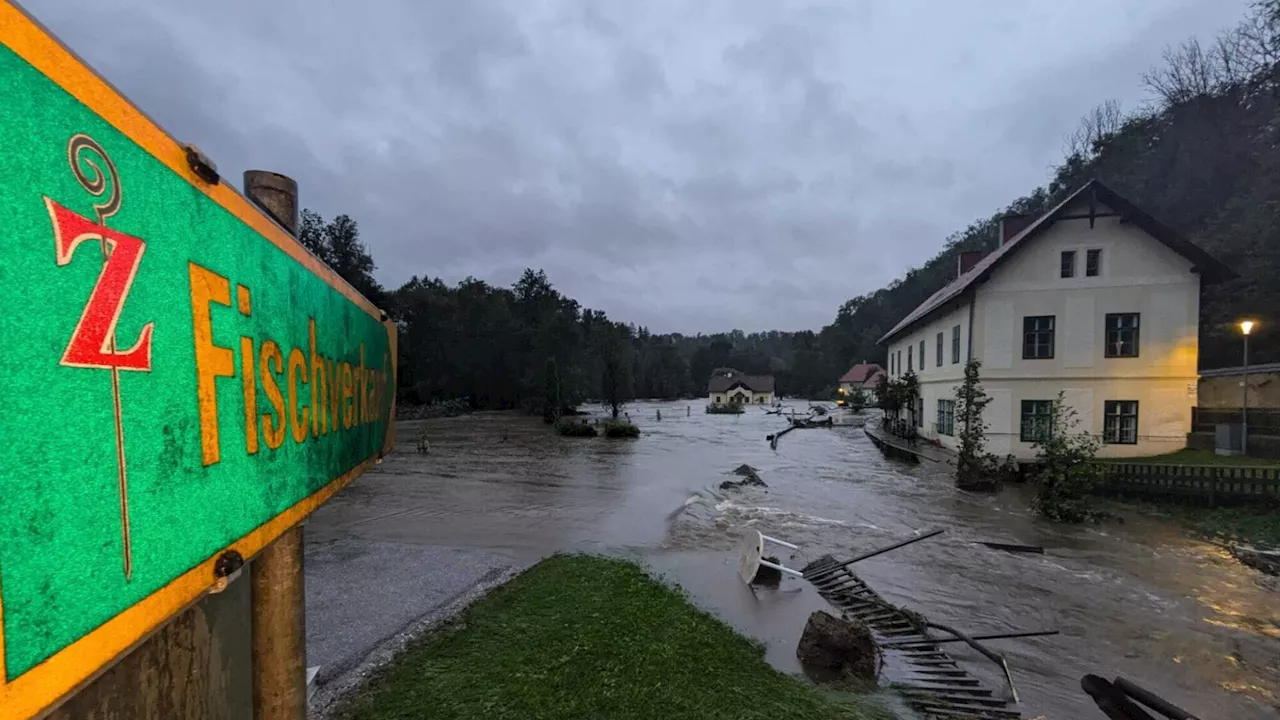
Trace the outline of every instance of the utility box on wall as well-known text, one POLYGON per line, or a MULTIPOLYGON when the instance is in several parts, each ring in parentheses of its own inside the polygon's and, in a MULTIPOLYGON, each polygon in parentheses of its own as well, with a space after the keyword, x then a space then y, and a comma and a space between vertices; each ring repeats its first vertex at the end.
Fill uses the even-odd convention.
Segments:
POLYGON ((1215 427, 1215 454, 1219 455, 1234 456, 1243 454, 1243 436, 1244 432, 1243 425, 1239 423, 1217 423, 1215 427))

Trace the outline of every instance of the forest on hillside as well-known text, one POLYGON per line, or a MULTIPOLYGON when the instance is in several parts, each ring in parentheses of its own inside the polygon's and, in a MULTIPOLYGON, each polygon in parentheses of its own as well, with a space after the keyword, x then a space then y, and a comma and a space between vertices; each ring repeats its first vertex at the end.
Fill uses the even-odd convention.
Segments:
POLYGON ((1007 213, 1040 214, 1091 178, 1098 179, 1239 272, 1240 279, 1203 290, 1199 363, 1204 368, 1240 365, 1241 342, 1234 322, 1247 316, 1260 322, 1251 346, 1251 363, 1280 362, 1280 237, 1280 0, 1256 3, 1237 27, 1210 40, 1192 39, 1166 50, 1162 64, 1142 76, 1152 98, 1145 107, 1127 110, 1104 98, 1065 141, 1064 159, 1046 184, 946 238, 938 255, 883 288, 850 299, 839 308, 832 323, 818 331, 746 333, 739 331, 697 335, 663 334, 612 319, 558 292, 543 272, 529 269, 510 287, 497 287, 470 277, 455 285, 417 276, 393 291, 381 287, 373 278, 374 265, 354 220, 342 214, 330 221, 304 210, 299 239, 347 280, 390 313, 400 326, 400 387, 403 401, 416 404, 464 397, 475 408, 541 408, 552 386, 566 407, 617 392, 630 399, 702 396, 712 371, 727 367, 753 374, 773 373, 784 396, 820 397, 831 392, 839 375, 855 362, 884 360, 878 338, 913 308, 952 279, 960 252, 996 248, 998 219, 1007 213))

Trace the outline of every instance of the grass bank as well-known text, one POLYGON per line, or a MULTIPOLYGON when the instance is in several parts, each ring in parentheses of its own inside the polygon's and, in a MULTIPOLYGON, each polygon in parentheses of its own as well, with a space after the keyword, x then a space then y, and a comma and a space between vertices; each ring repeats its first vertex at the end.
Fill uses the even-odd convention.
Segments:
POLYGON ((1116 501, 1129 506, 1144 514, 1161 517, 1179 523, 1195 534, 1210 540, 1238 543, 1261 548, 1280 548, 1280 507, 1257 506, 1208 508, 1140 499, 1125 499, 1116 501))
POLYGON ((680 592, 652 579, 643 569, 621 560, 579 555, 555 555, 475 603, 451 624, 416 641, 382 671, 337 715, 346 720, 406 720, 410 718, 612 718, 677 720, 732 719, 886 719, 892 716, 851 699, 840 700, 766 665, 761 647, 687 602, 680 592))
POLYGON ((1179 451, 1163 455, 1135 458, 1116 459, 1109 462, 1130 463, 1169 464, 1195 466, 1237 466, 1276 467, 1280 466, 1280 460, 1268 458, 1262 458, 1246 456, 1227 456, 1217 455, 1213 451, 1190 449, 1184 449, 1179 451))

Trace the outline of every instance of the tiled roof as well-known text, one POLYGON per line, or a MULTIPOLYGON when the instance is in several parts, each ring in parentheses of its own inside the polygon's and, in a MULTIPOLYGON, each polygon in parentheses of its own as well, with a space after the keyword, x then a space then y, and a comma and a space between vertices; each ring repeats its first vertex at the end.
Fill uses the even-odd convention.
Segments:
POLYGON ((859 363, 839 378, 838 382, 843 383, 862 383, 866 381, 870 375, 877 371, 883 371, 880 365, 873 363, 859 363))
POLYGON ((710 378, 708 385, 708 391, 712 393, 725 392, 740 384, 755 393, 773 393, 775 384, 774 377, 770 375, 765 376, 732 375, 734 376, 714 376, 710 378))
POLYGON ((1187 240, 1096 180, 1091 180, 980 261, 971 269, 936 292, 905 317, 877 342, 884 343, 941 309, 944 305, 988 278, 997 265, 1030 239, 1050 227, 1070 204, 1092 192, 1092 199, 1106 205, 1120 214, 1123 221, 1131 222, 1168 247, 1194 263, 1193 270, 1200 273, 1204 284, 1237 278, 1237 274, 1194 244, 1187 240))

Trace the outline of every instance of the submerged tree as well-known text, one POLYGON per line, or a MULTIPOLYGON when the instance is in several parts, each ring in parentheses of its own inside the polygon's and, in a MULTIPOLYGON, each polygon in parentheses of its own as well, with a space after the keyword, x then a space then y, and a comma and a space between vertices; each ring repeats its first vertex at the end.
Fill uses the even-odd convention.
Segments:
POLYGON ((601 396, 603 404, 611 413, 612 418, 617 420, 627 400, 633 396, 633 374, 630 353, 629 332, 627 326, 611 322, 604 330, 598 344, 598 351, 601 369, 601 396))
POLYGON ((1088 498, 1100 479, 1099 472, 1094 460, 1101 441, 1087 432, 1076 432, 1079 422, 1076 410, 1064 403, 1064 393, 1060 391, 1054 402, 1049 426, 1036 433, 1033 445, 1037 451, 1037 469, 1038 489, 1032 503, 1033 509, 1046 518, 1060 522, 1079 523, 1093 518, 1096 514, 1088 498))
POLYGON ((956 403, 955 416, 960 425, 958 436, 959 446, 956 467, 956 486, 965 489, 994 489, 995 458, 986 451, 986 424, 982 413, 991 400, 980 382, 981 361, 974 359, 967 362, 964 369, 964 380, 955 393, 956 403))
POLYGON ((548 423, 553 423, 559 418, 562 407, 560 380, 557 364, 554 357, 548 357, 544 374, 545 385, 543 403, 543 420, 548 423))

